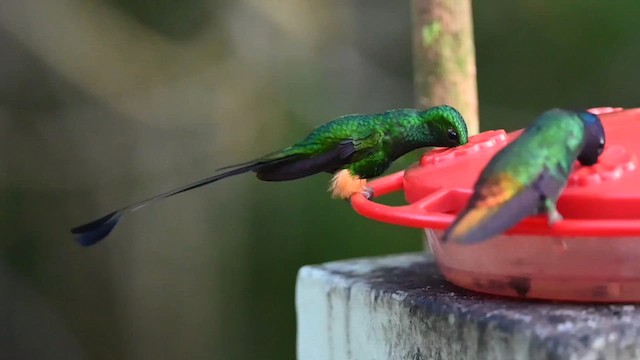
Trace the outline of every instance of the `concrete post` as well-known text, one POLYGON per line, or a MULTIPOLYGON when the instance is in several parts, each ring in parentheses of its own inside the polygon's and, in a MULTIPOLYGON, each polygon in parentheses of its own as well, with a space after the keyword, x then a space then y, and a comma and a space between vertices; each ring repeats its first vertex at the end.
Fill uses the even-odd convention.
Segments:
POLYGON ((296 293, 296 308, 298 320, 297 360, 456 359, 517 359, 521 360, 564 359, 640 359, 640 311, 633 305, 586 305, 512 300, 473 293, 454 286, 443 280, 431 255, 417 253, 383 257, 348 260, 306 266, 299 270, 296 293))

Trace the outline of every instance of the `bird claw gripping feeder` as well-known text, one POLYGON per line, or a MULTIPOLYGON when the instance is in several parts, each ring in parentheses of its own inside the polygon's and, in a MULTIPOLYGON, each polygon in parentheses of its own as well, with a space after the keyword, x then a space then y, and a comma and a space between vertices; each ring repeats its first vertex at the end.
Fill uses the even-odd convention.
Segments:
POLYGON ((351 197, 352 208, 361 215, 381 222, 424 229, 427 242, 434 254, 439 268, 447 280, 463 288, 491 294, 524 298, 592 302, 640 302, 640 172, 637 168, 640 145, 635 130, 640 130, 640 109, 595 108, 588 111, 599 116, 606 134, 606 145, 596 164, 586 167, 575 161, 566 186, 558 198, 557 209, 564 218, 550 226, 545 214, 527 217, 501 235, 479 243, 466 245, 442 241, 443 234, 471 197, 476 180, 485 166, 498 151, 521 135, 522 130, 507 133, 503 130, 486 131, 470 138, 467 144, 456 148, 436 149, 424 155, 418 163, 404 171, 380 178, 369 183, 377 197, 402 190, 409 205, 388 206, 367 199, 361 195, 351 197))

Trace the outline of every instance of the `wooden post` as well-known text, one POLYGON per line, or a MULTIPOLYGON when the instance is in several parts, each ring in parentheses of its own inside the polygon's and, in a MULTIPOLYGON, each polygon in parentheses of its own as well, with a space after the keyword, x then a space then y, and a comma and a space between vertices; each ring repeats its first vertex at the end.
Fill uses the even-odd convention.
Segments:
POLYGON ((464 117, 467 123, 470 135, 478 133, 479 129, 476 69, 471 0, 412 0, 414 79, 416 106, 422 108, 443 104, 448 104, 458 109, 464 117))

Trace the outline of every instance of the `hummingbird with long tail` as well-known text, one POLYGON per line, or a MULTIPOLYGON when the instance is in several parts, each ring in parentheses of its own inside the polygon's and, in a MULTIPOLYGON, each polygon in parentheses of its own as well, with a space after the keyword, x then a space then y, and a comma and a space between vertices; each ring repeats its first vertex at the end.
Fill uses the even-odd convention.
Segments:
POLYGON ((218 169, 226 171, 119 209, 86 224, 71 229, 78 243, 84 246, 90 246, 100 241, 110 234, 123 216, 159 200, 209 184, 225 178, 249 172, 255 172, 258 179, 265 181, 286 181, 298 179, 320 173, 329 173, 333 174, 329 189, 334 198, 347 199, 358 192, 371 199, 374 190, 367 186, 367 179, 379 176, 385 172, 395 160, 409 152, 424 147, 454 147, 468 143, 468 130, 462 115, 454 107, 443 105, 424 110, 408 109, 397 109, 375 114, 352 114, 339 117, 316 128, 304 139, 290 146, 247 162, 218 169))
POLYGON ((466 206, 459 214, 443 236, 443 241, 461 244, 473 244, 487 240, 506 231, 528 216, 546 213, 549 227, 563 218, 556 208, 557 200, 566 185, 576 159, 582 166, 590 166, 596 163, 605 146, 605 133, 601 122, 597 115, 584 111, 571 111, 560 109, 552 109, 542 114, 512 142, 495 154, 480 174, 474 186, 472 195, 466 206))

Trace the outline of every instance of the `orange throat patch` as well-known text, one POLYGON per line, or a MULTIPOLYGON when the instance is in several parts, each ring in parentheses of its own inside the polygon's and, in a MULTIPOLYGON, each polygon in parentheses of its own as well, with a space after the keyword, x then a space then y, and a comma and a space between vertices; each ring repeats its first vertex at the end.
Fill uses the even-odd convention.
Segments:
POLYGON ((353 195, 359 193, 365 193, 367 186, 366 187, 367 182, 366 179, 362 179, 356 176, 350 174, 349 170, 341 170, 336 173, 332 179, 330 188, 329 189, 332 193, 332 198, 348 199, 353 195))

